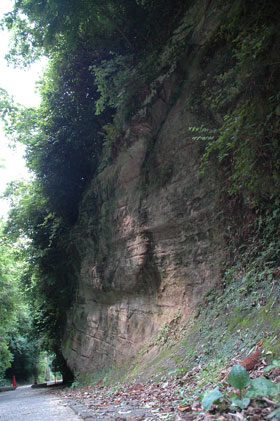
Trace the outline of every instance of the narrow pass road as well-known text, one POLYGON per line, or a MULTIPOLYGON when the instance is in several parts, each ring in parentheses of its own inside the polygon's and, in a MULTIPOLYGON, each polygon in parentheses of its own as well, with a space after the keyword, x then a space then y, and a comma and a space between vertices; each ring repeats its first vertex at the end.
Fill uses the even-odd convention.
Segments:
POLYGON ((65 402, 60 399, 55 395, 50 393, 48 388, 40 389, 34 389, 29 386, 18 387, 15 391, 1 392, 0 395, 0 420, 3 421, 75 421, 81 421, 80 417, 76 415, 70 407, 65 406, 65 402))

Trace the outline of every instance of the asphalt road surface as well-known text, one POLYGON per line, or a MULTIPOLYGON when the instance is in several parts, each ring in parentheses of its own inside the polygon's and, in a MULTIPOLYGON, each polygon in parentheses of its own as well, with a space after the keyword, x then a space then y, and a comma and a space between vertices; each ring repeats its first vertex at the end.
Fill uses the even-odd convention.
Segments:
POLYGON ((65 401, 63 401, 53 394, 51 394, 47 388, 43 389, 34 389, 29 386, 23 386, 18 388, 14 391, 2 392, 0 394, 0 420, 3 421, 81 421, 81 418, 75 414, 71 408, 65 405, 65 401))

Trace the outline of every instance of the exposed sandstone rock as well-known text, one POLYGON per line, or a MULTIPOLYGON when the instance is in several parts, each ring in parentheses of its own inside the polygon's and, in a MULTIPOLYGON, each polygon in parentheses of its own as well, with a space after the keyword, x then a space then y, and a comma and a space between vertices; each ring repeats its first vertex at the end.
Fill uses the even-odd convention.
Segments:
MULTIPOLYGON (((160 98, 155 98, 149 112, 141 112, 128 124, 123 144, 114 163, 95 178, 84 197, 80 212, 80 219, 73 233, 74 241, 80 254, 81 269, 76 300, 69 313, 63 351, 70 367, 75 371, 83 372, 126 361, 134 355, 140 347, 156 333, 162 323, 171 319, 179 309, 185 318, 209 289, 219 283, 221 264, 224 258, 223 232, 218 219, 218 185, 212 173, 198 176, 199 158, 198 149, 187 127, 202 123, 192 113, 188 103, 194 80, 200 70, 197 64, 197 56, 210 31, 216 26, 217 15, 207 21, 204 12, 209 2, 202 2, 198 14, 191 27, 186 24, 185 37, 192 33, 196 48, 186 54, 182 70, 173 72, 162 83, 160 98), (174 105, 170 107, 170 99, 181 80, 185 79, 179 97, 174 105)), ((184 37, 180 31, 178 36, 184 37)))

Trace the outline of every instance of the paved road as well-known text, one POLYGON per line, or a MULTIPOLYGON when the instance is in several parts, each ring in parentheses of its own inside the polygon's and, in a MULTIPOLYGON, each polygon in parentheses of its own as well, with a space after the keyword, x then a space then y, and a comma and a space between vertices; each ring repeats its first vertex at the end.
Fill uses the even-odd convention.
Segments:
POLYGON ((65 405, 65 401, 63 401, 53 394, 50 394, 48 389, 33 389, 29 386, 18 387, 15 391, 1 392, 0 395, 0 420, 3 421, 81 421, 81 418, 74 413, 72 409, 65 405))

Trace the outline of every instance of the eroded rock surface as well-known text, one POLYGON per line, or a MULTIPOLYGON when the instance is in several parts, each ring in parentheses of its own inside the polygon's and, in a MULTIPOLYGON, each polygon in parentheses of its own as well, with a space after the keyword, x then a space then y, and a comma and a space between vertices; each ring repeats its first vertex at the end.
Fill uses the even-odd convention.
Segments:
POLYGON ((209 172, 199 177, 199 146, 193 139, 188 126, 199 126, 202 122, 192 112, 190 104, 194 81, 200 71, 197 58, 201 47, 217 25, 217 15, 210 10, 208 3, 202 1, 197 15, 190 13, 192 24, 186 24, 175 36, 190 39, 191 45, 179 67, 162 79, 161 86, 148 111, 145 107, 128 123, 113 163, 96 177, 84 197, 80 210, 80 219, 72 235, 81 260, 78 290, 73 308, 68 312, 68 320, 64 343, 64 354, 70 367, 75 371, 84 372, 127 361, 156 333, 163 322, 171 320, 178 311, 186 318, 196 304, 211 287, 219 282, 221 265, 224 255, 222 228, 218 219, 219 207, 218 198, 219 186, 213 175, 209 172), (180 83, 180 93, 174 101, 180 83))

